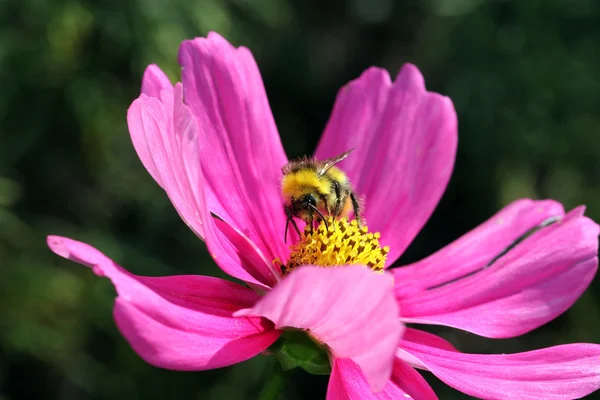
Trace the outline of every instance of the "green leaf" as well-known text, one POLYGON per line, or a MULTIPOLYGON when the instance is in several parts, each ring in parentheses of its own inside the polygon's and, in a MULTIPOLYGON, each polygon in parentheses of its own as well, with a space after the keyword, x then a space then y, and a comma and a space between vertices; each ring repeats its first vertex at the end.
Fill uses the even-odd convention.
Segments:
POLYGON ((296 330, 285 331, 281 338, 268 350, 275 356, 282 366, 283 370, 288 370, 299 367, 312 374, 321 375, 328 375, 332 372, 327 351, 310 338, 305 332, 296 330))

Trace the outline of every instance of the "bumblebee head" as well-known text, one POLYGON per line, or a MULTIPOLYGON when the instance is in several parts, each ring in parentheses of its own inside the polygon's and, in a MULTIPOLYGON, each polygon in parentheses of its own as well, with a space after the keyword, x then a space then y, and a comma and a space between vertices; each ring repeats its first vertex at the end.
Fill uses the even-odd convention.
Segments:
POLYGON ((316 206, 317 202, 315 196, 311 193, 300 196, 299 198, 292 198, 290 202, 291 203, 291 207, 293 211, 295 216, 301 217, 301 213, 304 211, 310 210, 312 215, 313 210, 316 206))
POLYGON ((300 232, 293 218, 296 217, 304 220, 307 224, 311 224, 311 229, 314 219, 314 214, 317 213, 321 220, 325 221, 325 225, 327 226, 327 221, 317 206, 317 200, 314 194, 310 193, 306 193, 297 198, 292 197, 288 205, 285 206, 285 210, 287 215, 286 228, 285 227, 284 241, 287 241, 287 233, 289 224, 291 221, 293 225, 299 236, 300 236, 300 232))

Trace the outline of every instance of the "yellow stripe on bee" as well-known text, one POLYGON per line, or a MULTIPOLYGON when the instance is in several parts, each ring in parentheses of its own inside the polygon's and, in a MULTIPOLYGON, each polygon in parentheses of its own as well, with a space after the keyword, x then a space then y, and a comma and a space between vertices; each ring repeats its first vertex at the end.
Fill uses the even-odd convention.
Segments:
POLYGON ((308 170, 301 170, 285 175, 282 181, 282 192, 285 198, 298 198, 306 194, 311 193, 326 194, 331 191, 331 182, 323 177, 319 177, 315 171, 307 169, 308 170))
POLYGON ((331 167, 326 173, 326 175, 330 177, 335 181, 344 184, 346 183, 348 178, 347 178, 346 174, 336 167, 331 167))

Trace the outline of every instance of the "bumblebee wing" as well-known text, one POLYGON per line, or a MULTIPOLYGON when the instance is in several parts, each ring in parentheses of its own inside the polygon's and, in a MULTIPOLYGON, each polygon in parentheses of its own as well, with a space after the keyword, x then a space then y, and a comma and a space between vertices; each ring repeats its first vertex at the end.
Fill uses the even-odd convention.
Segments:
POLYGON ((318 170, 318 175, 320 176, 324 174, 332 167, 347 157, 354 149, 352 149, 333 157, 320 162, 318 170))

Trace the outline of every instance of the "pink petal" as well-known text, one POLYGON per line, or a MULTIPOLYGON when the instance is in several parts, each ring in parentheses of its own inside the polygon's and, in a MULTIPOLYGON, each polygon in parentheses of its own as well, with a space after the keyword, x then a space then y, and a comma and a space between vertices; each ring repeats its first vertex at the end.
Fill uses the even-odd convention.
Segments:
POLYGON ((52 251, 65 258, 91 267, 97 275, 108 277, 116 287, 118 297, 115 303, 114 314, 117 326, 135 351, 150 364, 165 368, 179 370, 201 370, 221 367, 243 361, 256 355, 272 344, 280 334, 269 321, 258 318, 236 318, 231 315, 241 308, 251 307, 260 297, 250 289, 216 278, 200 276, 143 277, 130 274, 99 251, 84 243, 57 236, 48 236, 48 244, 52 251))
POLYGON ((388 73, 382 69, 370 68, 340 91, 333 111, 315 155, 320 159, 328 158, 353 148, 357 149, 339 165, 346 171, 357 192, 365 201, 365 217, 370 230, 381 232, 381 242, 391 247, 388 266, 403 252, 426 222, 443 194, 452 172, 457 144, 457 118, 451 101, 446 97, 425 91, 423 78, 415 66, 408 64, 402 68, 395 82, 391 83, 388 73))
POLYGON ((173 86, 168 78, 164 72, 155 64, 150 64, 146 69, 144 73, 142 84, 141 93, 142 93, 150 97, 154 97, 160 99, 162 90, 166 90, 171 91, 173 86))
POLYGON ((427 346, 441 349, 449 351, 458 351, 453 345, 444 339, 434 334, 416 329, 412 328, 406 328, 402 340, 407 340, 411 342, 419 343, 427 346))
POLYGON ((501 338, 517 336, 530 331, 552 320, 570 307, 588 286, 597 271, 598 225, 582 215, 583 209, 579 208, 572 211, 559 222, 542 229, 525 240, 489 267, 475 274, 437 288, 412 294, 398 299, 404 321, 451 326, 488 337, 501 338))
POLYGON ((147 136, 151 138, 155 137, 159 140, 168 140, 173 136, 171 123, 169 121, 171 112, 171 107, 166 106, 160 101, 162 91, 164 91, 164 97, 171 97, 170 104, 172 104, 172 95, 173 87, 164 73, 155 65, 149 65, 145 71, 142 86, 142 94, 139 99, 135 100, 128 111, 128 122, 130 134, 134 147, 138 155, 144 166, 158 184, 164 188, 159 171, 156 166, 147 142, 147 136), (156 100, 146 100, 149 98, 155 98, 156 100))
POLYGON ((206 240, 208 247, 216 262, 225 272, 258 288, 267 288, 276 283, 280 275, 275 270, 271 259, 267 260, 258 248, 240 232, 219 222, 219 228, 215 224, 205 197, 210 196, 210 189, 205 183, 200 166, 199 137, 199 129, 195 119, 187 106, 183 104, 181 84, 177 84, 172 92, 161 91, 161 100, 142 94, 131 106, 128 113, 128 123, 136 149, 145 166, 163 188, 182 218, 197 235, 206 240))
POLYGON ((593 344, 570 344, 517 354, 489 355, 468 354, 445 350, 403 340, 400 347, 421 361, 430 371, 447 384, 471 396, 488 399, 571 399, 584 397, 600 388, 600 346, 593 344))
POLYGON ((336 359, 333 366, 327 393, 327 400, 400 399, 437 399, 437 397, 431 388, 419 373, 414 369, 402 361, 397 358, 394 363, 392 375, 381 392, 377 393, 373 393, 367 383, 361 370, 353 361, 346 359, 336 359))
MULTIPOLYGON (((138 155, 146 168, 160 186, 164 189, 182 218, 198 236, 203 237, 202 223, 197 216, 197 200, 192 189, 197 183, 197 177, 199 166, 197 150, 197 129, 192 118, 182 113, 178 114, 178 121, 173 120, 173 91, 164 90, 162 96, 163 100, 143 94, 133 102, 128 111, 127 119, 132 140, 138 155), (187 127, 184 131, 175 130, 175 122, 178 128, 187 127), (184 157, 191 158, 184 161, 184 157), (190 170, 185 170, 188 165, 190 170)), ((178 105, 183 108, 186 106, 178 105)))
POLYGON ((413 64, 407 63, 401 69, 396 79, 395 85, 402 89, 402 90, 415 92, 420 93, 426 92, 425 80, 417 67, 413 64))
POLYGON ((269 261, 288 258, 289 250, 283 241, 285 219, 280 191, 281 167, 287 162, 271 112, 258 68, 249 50, 245 48, 235 48, 219 35, 211 32, 207 37, 183 42, 179 52, 179 61, 181 65, 185 100, 198 121, 199 127, 200 158, 207 188, 207 199, 209 209, 244 234, 259 247, 269 261))
POLYGON ((560 203, 551 200, 535 201, 528 199, 523 199, 514 202, 507 206, 487 221, 452 243, 430 256, 420 261, 405 267, 391 269, 397 283, 396 290, 396 296, 401 297, 446 283, 465 276, 481 268, 499 254, 517 238, 550 217, 562 217, 565 213, 560 203))
MULTIPOLYGON (((411 328, 406 328, 402 340, 421 344, 427 346, 449 351, 458 351, 452 344, 438 336, 430 333, 411 328)), ((410 353, 403 349, 401 344, 396 353, 396 357, 415 368, 427 370, 427 369, 420 360, 415 357, 410 353)))
POLYGON ((239 311, 236 315, 262 316, 274 322, 277 329, 291 327, 307 330, 314 338, 328 346, 332 355, 337 358, 353 360, 361 368, 374 391, 381 390, 390 376, 395 351, 404 327, 397 318, 398 308, 393 296, 392 283, 389 276, 375 273, 363 267, 354 266, 331 268, 305 266, 294 271, 255 304, 252 309, 239 311))

